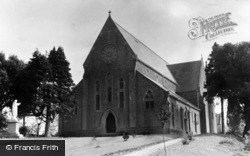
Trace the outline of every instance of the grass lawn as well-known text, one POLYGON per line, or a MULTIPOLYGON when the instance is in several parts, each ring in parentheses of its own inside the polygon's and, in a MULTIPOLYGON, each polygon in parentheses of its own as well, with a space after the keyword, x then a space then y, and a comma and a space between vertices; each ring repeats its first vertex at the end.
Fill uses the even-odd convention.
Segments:
MULTIPOLYGON (((233 136, 227 135, 199 135, 201 136, 196 136, 194 141, 191 141, 189 145, 182 145, 182 143, 181 142, 168 147, 167 146, 167 150, 166 155, 169 156, 250 156, 250 151, 245 151, 244 149, 244 145, 241 140, 233 136)), ((164 150, 160 150, 150 155, 151 156, 164 156, 165 154, 164 150)))

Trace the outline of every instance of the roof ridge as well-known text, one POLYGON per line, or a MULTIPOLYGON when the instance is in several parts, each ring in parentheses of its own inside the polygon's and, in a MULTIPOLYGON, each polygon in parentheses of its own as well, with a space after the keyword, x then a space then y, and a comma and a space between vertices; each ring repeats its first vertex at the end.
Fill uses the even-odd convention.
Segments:
POLYGON ((188 63, 200 62, 200 60, 195 60, 197 61, 190 61, 178 63, 170 64, 167 66, 176 65, 188 63))
POLYGON ((124 28, 113 20, 114 23, 120 27, 134 38, 142 44, 148 49, 152 52, 158 57, 166 63, 166 65, 169 65, 169 63, 155 52, 141 41, 133 35, 130 33, 124 28))

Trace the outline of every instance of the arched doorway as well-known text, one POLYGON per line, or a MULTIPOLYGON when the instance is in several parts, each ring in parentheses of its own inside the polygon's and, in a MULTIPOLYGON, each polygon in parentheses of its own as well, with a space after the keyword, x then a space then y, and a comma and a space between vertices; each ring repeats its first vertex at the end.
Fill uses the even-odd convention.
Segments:
POLYGON ((106 119, 106 132, 109 133, 115 133, 116 131, 116 123, 115 118, 112 113, 109 113, 109 114, 106 119))

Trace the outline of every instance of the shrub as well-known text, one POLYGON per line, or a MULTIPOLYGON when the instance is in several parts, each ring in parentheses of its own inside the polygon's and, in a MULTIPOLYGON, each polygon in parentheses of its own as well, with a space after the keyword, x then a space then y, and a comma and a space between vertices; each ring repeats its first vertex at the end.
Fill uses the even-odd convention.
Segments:
POLYGON ((188 131, 188 136, 187 136, 190 141, 194 140, 193 137, 193 132, 191 130, 189 133, 188 131))
POLYGON ((127 141, 129 138, 129 136, 127 132, 125 132, 124 131, 123 136, 124 141, 127 141))
POLYGON ((6 115, 0 112, 0 129, 1 131, 6 129, 8 125, 6 117, 6 115))
POLYGON ((183 145, 188 145, 190 143, 189 139, 183 139, 182 142, 183 145))
POLYGON ((232 145, 233 147, 234 143, 233 140, 227 138, 219 142, 219 144, 225 144, 232 145))
POLYGON ((19 133, 23 135, 24 136, 26 136, 27 133, 29 133, 29 128, 27 126, 23 126, 19 128, 19 133))
POLYGON ((232 107, 228 108, 228 112, 227 116, 228 120, 227 123, 229 127, 229 131, 233 134, 237 133, 235 132, 241 132, 242 134, 244 127, 243 130, 241 125, 243 124, 242 118, 242 114, 238 112, 242 112, 240 111, 241 109, 242 108, 238 106, 240 105, 233 105, 235 106, 230 106, 232 107))
POLYGON ((184 130, 182 133, 183 137, 182 143, 183 145, 187 145, 191 142, 190 141, 188 137, 188 135, 184 130))

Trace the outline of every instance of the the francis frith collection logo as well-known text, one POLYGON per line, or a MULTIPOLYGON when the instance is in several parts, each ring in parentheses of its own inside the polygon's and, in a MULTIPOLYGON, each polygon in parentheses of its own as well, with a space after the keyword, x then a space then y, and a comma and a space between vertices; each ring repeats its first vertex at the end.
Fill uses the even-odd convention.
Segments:
POLYGON ((229 12, 228 13, 224 13, 207 19, 201 18, 203 17, 194 18, 190 19, 188 24, 191 29, 188 33, 188 37, 193 40, 204 36, 207 41, 210 40, 217 38, 219 36, 227 34, 234 32, 234 26, 238 25, 230 20, 232 19, 228 18, 230 17, 228 16, 232 14, 229 12))

